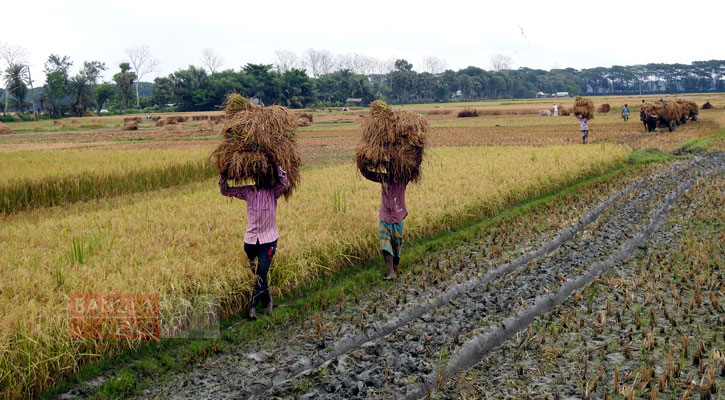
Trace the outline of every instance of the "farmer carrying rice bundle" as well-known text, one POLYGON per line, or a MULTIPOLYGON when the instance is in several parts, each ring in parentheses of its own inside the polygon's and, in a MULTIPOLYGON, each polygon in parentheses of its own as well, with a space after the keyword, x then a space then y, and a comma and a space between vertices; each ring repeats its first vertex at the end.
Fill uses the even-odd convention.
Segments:
POLYGON ((579 120, 580 124, 580 129, 582 137, 582 143, 587 145, 588 141, 588 136, 589 130, 588 121, 592 119, 594 115, 594 107, 593 102, 589 99, 584 98, 577 96, 575 99, 575 103, 573 109, 573 113, 575 117, 579 120))
POLYGON ((238 94, 233 94, 227 97, 225 108, 226 119, 221 132, 224 140, 213 153, 220 173, 219 188, 224 196, 238 198, 247 202, 248 223, 244 239, 244 249, 253 267, 256 259, 256 278, 252 294, 248 315, 250 319, 256 319, 256 308, 260 300, 266 304, 267 311, 272 311, 273 303, 268 287, 267 276, 274 255, 276 251, 279 235, 276 222, 277 199, 281 196, 289 197, 299 183, 301 158, 294 139, 295 131, 297 127, 297 117, 286 108, 275 106, 265 107, 255 106, 238 94), (253 183, 243 186, 229 187, 227 181, 231 179, 237 183, 253 183))
POLYGON ((427 121, 420 115, 410 111, 394 110, 382 101, 374 101, 370 107, 370 113, 364 117, 362 124, 362 138, 356 149, 356 161, 359 170, 364 177, 372 181, 381 183, 381 203, 379 213, 379 235, 381 248, 388 270, 387 279, 396 279, 398 271, 403 240, 403 221, 408 214, 405 203, 405 193, 408 182, 419 180, 425 142, 424 135, 428 126, 427 121))

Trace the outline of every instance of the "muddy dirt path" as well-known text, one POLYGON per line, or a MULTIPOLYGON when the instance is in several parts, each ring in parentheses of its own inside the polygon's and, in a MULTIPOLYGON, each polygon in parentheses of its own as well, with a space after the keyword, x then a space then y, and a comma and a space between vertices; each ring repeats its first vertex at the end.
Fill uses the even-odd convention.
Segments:
POLYGON ((378 299, 369 299, 367 305, 345 315, 330 322, 318 315, 306 324, 290 328, 290 335, 270 343, 253 343, 207 360, 184 376, 177 376, 143 393, 143 397, 190 399, 205 398, 292 398, 315 399, 360 398, 422 398, 433 392, 451 377, 474 366, 505 341, 525 329, 537 318, 563 302, 574 292, 609 270, 617 268, 639 249, 646 247, 653 233, 660 229, 673 204, 696 183, 725 172, 725 154, 717 153, 697 157, 635 181, 581 215, 576 223, 534 246, 522 246, 519 257, 493 266, 485 259, 492 249, 477 247, 476 242, 456 250, 457 257, 447 253, 433 260, 431 271, 454 272, 444 286, 400 284, 395 293, 379 293, 379 303, 388 307, 388 319, 370 323, 367 313, 376 314, 378 299))

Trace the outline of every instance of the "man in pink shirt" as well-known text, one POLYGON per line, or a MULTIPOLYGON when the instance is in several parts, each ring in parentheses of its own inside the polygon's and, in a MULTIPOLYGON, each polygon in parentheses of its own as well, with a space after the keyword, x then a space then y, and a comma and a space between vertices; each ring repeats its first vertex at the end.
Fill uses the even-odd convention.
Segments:
POLYGON ((279 166, 277 166, 278 183, 273 187, 259 187, 255 185, 248 185, 240 187, 229 187, 227 183, 227 176, 222 174, 219 181, 221 194, 228 197, 234 197, 247 202, 248 223, 244 239, 244 250, 253 266, 255 257, 258 261, 256 271, 257 278, 254 287, 248 316, 252 320, 256 319, 256 307, 261 298, 268 311, 272 311, 273 303, 269 291, 267 281, 267 275, 273 257, 275 253, 279 236, 276 221, 276 215, 277 199, 290 187, 286 172, 279 166))
MULTIPOLYGON (((372 172, 368 170, 361 170, 361 174, 367 179, 376 182, 381 183, 381 203, 379 213, 379 237, 381 248, 388 270, 388 274, 386 279, 391 280, 397 278, 403 241, 403 221, 408 214, 405 203, 405 193, 408 181, 396 182, 386 173, 378 172, 372 172)), ((421 154, 418 161, 418 165, 420 165, 421 154)))

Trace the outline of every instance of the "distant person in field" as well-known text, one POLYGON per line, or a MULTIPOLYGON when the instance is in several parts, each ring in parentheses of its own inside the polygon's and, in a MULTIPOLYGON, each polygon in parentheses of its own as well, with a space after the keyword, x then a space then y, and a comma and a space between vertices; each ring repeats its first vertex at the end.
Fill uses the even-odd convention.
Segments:
MULTIPOLYGON (((379 212, 379 237, 381 249, 388 271, 387 280, 396 279, 399 268, 400 257, 402 251, 404 220, 408 214, 405 203, 405 193, 408 182, 397 182, 392 180, 387 173, 365 170, 361 172, 365 178, 374 182, 381 183, 381 202, 379 212)), ((416 161, 416 165, 420 165, 422 161, 422 153, 419 153, 416 161)))
POLYGON ((259 187, 255 185, 248 185, 240 187, 229 187, 227 183, 228 178, 225 174, 221 175, 219 182, 221 194, 228 197, 233 197, 246 201, 247 205, 248 224, 244 238, 244 250, 252 266, 257 258, 256 279, 252 294, 251 304, 248 313, 249 320, 257 319, 256 308, 260 300, 266 305, 266 311, 271 311, 273 307, 273 302, 269 292, 267 276, 271 262, 276 251, 279 235, 276 220, 277 199, 290 187, 286 172, 276 162, 274 155, 270 153, 266 155, 271 163, 277 167, 278 183, 273 187, 259 187))
POLYGON ((625 122, 628 121, 629 115, 629 111, 628 104, 624 104, 623 108, 622 109, 622 117, 625 122))
POLYGON ((555 104, 553 106, 553 116, 558 116, 558 106, 559 105, 555 104))
POLYGON ((584 117, 581 117, 577 115, 574 116, 579 120, 580 125, 580 129, 582 137, 582 143, 587 145, 588 141, 588 119, 584 117))

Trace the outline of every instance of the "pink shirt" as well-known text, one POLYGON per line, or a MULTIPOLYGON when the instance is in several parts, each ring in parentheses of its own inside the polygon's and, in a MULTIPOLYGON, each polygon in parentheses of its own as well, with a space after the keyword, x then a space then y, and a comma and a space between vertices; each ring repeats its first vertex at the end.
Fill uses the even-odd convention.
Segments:
POLYGON ((269 188, 258 189, 252 185, 248 185, 240 187, 229 187, 225 178, 220 178, 219 183, 221 194, 228 197, 234 197, 246 201, 247 205, 248 223, 244 238, 244 242, 250 244, 260 244, 273 242, 279 238, 276 220, 276 215, 277 199, 286 191, 289 186, 286 172, 282 168, 278 166, 279 183, 274 188, 268 189, 269 188))
POLYGON ((404 219, 408 214, 405 203, 405 192, 407 183, 391 183, 381 182, 381 202, 379 214, 380 221, 393 224, 404 220, 404 219))

